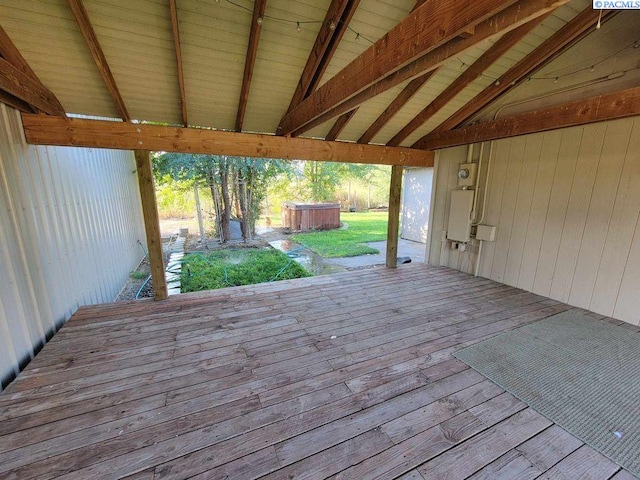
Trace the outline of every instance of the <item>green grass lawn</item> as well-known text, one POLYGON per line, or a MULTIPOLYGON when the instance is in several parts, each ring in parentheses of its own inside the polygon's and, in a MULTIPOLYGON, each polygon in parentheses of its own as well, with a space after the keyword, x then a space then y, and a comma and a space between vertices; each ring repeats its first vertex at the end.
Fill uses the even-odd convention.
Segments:
POLYGON ((181 289, 182 293, 261 283, 272 281, 312 276, 304 268, 280 251, 269 249, 226 249, 203 254, 199 253, 188 254, 184 257, 181 278, 181 289))
POLYGON ((297 234, 291 237, 296 242, 302 244, 324 257, 345 257, 379 253, 379 251, 366 245, 367 242, 381 241, 386 239, 388 216, 387 212, 364 212, 362 213, 341 213, 341 222, 348 225, 348 228, 297 234))

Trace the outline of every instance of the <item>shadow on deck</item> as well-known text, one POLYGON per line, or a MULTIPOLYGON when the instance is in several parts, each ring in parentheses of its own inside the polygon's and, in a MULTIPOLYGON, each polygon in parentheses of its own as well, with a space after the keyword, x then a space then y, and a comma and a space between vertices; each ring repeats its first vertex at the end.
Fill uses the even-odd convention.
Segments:
POLYGON ((292 478, 412 479, 463 478, 632 478, 625 471, 451 356, 455 350, 502 332, 572 308, 566 305, 498 283, 446 269, 411 263, 394 270, 384 268, 172 297, 164 302, 146 301, 81 308, 0 398, 0 478, 136 478, 209 478, 213 479, 292 478))

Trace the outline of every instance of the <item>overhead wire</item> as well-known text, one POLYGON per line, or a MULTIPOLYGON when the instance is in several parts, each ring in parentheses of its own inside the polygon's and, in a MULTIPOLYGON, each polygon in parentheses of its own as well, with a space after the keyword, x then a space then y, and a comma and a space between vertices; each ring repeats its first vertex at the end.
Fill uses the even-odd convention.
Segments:
MULTIPOLYGON (((554 83, 563 78, 572 76, 587 70, 592 72, 600 65, 630 48, 637 49, 640 45, 640 40, 636 40, 596 62, 590 63, 587 66, 579 68, 564 74, 545 76, 528 76, 521 79, 526 81, 537 80, 552 80, 554 83)), ((480 77, 496 82, 500 81, 502 77, 494 77, 486 74, 473 68, 473 64, 468 64, 457 57, 458 62, 460 62, 460 67, 470 69, 476 73, 480 77)), ((572 67, 578 67, 577 64, 572 67)))
MULTIPOLYGON (((326 20, 296 19, 296 20, 265 14, 260 17, 260 22, 266 19, 287 24, 295 25, 297 31, 300 32, 302 25, 317 24, 323 24, 326 20)), ((345 25, 348 30, 355 34, 355 41, 362 39, 374 45, 375 41, 348 25, 349 24, 345 25)), ((253 8, 251 8, 241 4, 234 0, 224 0, 228 3, 236 7, 244 10, 253 14, 253 8)), ((335 30, 335 25, 344 24, 342 20, 338 19, 330 21, 330 27, 333 23, 335 30)))

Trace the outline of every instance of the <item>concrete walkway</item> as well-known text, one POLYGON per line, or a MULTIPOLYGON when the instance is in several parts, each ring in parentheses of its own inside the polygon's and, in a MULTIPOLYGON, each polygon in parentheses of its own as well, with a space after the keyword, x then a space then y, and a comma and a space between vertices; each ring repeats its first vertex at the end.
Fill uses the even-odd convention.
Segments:
MULTIPOLYGON (((330 258, 323 258, 324 262, 335 265, 338 265, 347 268, 358 268, 372 265, 385 264, 386 260, 386 241, 371 242, 366 245, 376 249, 381 253, 376 254, 362 255, 354 257, 330 258)), ((426 249, 426 244, 403 239, 399 239, 398 244, 398 257, 410 257, 413 262, 424 262, 426 249)))

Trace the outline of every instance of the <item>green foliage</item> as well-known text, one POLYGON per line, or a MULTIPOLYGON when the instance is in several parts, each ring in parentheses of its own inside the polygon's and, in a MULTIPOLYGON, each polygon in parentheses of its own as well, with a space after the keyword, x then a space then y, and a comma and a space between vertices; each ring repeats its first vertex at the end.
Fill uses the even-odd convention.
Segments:
POLYGON ((293 160, 288 163, 288 168, 284 169, 269 180, 267 188, 267 198, 265 202, 266 214, 280 213, 283 202, 288 201, 305 201, 309 200, 304 192, 304 188, 305 178, 303 172, 305 162, 293 160))
POLYGON ((388 214, 384 212, 367 212, 365 213, 341 213, 341 221, 349 226, 348 228, 297 234, 292 237, 294 241, 302 244, 324 257, 347 257, 380 252, 370 247, 364 243, 386 240, 388 214))
POLYGON ((304 165, 303 171, 306 182, 304 184, 304 194, 313 201, 320 202, 325 202, 330 201, 335 198, 336 189, 341 180, 343 169, 341 164, 328 162, 318 162, 306 161, 304 165))
POLYGON ((144 272, 138 271, 133 271, 131 272, 130 273, 130 278, 136 280, 141 280, 147 278, 148 274, 144 272))
MULTIPOLYGON (((353 206, 353 195, 357 191, 358 209, 367 208, 369 198, 371 206, 386 205, 388 201, 390 170, 387 166, 305 161, 294 161, 289 163, 290 168, 285 170, 271 180, 268 184, 268 213, 280 213, 282 204, 286 201, 328 201, 337 202, 346 200, 349 191, 351 195, 349 204, 353 206)), ((342 205, 347 206, 346 202, 342 205)))
POLYGON ((280 251, 271 249, 225 249, 204 254, 200 253, 192 253, 184 256, 181 278, 182 292, 189 292, 216 289, 227 287, 262 283, 272 281, 306 277, 311 276, 303 267, 280 251))
POLYGON ((161 218, 177 218, 195 215, 196 207, 192 182, 188 180, 176 180, 168 175, 164 175, 159 181, 156 181, 156 194, 159 213, 161 218))
MULTIPOLYGON (((196 184, 209 189, 216 214, 216 223, 222 230, 224 238, 228 240, 228 223, 235 208, 235 216, 241 220, 243 232, 246 238, 254 231, 256 219, 260 216, 260 208, 266 195, 268 182, 290 168, 289 163, 282 160, 258 158, 194 154, 160 153, 153 157, 154 174, 159 187, 177 187, 178 193, 188 197, 187 190, 196 184)), ((166 206, 163 197, 159 203, 161 212, 172 209, 177 202, 166 193, 166 206)))

